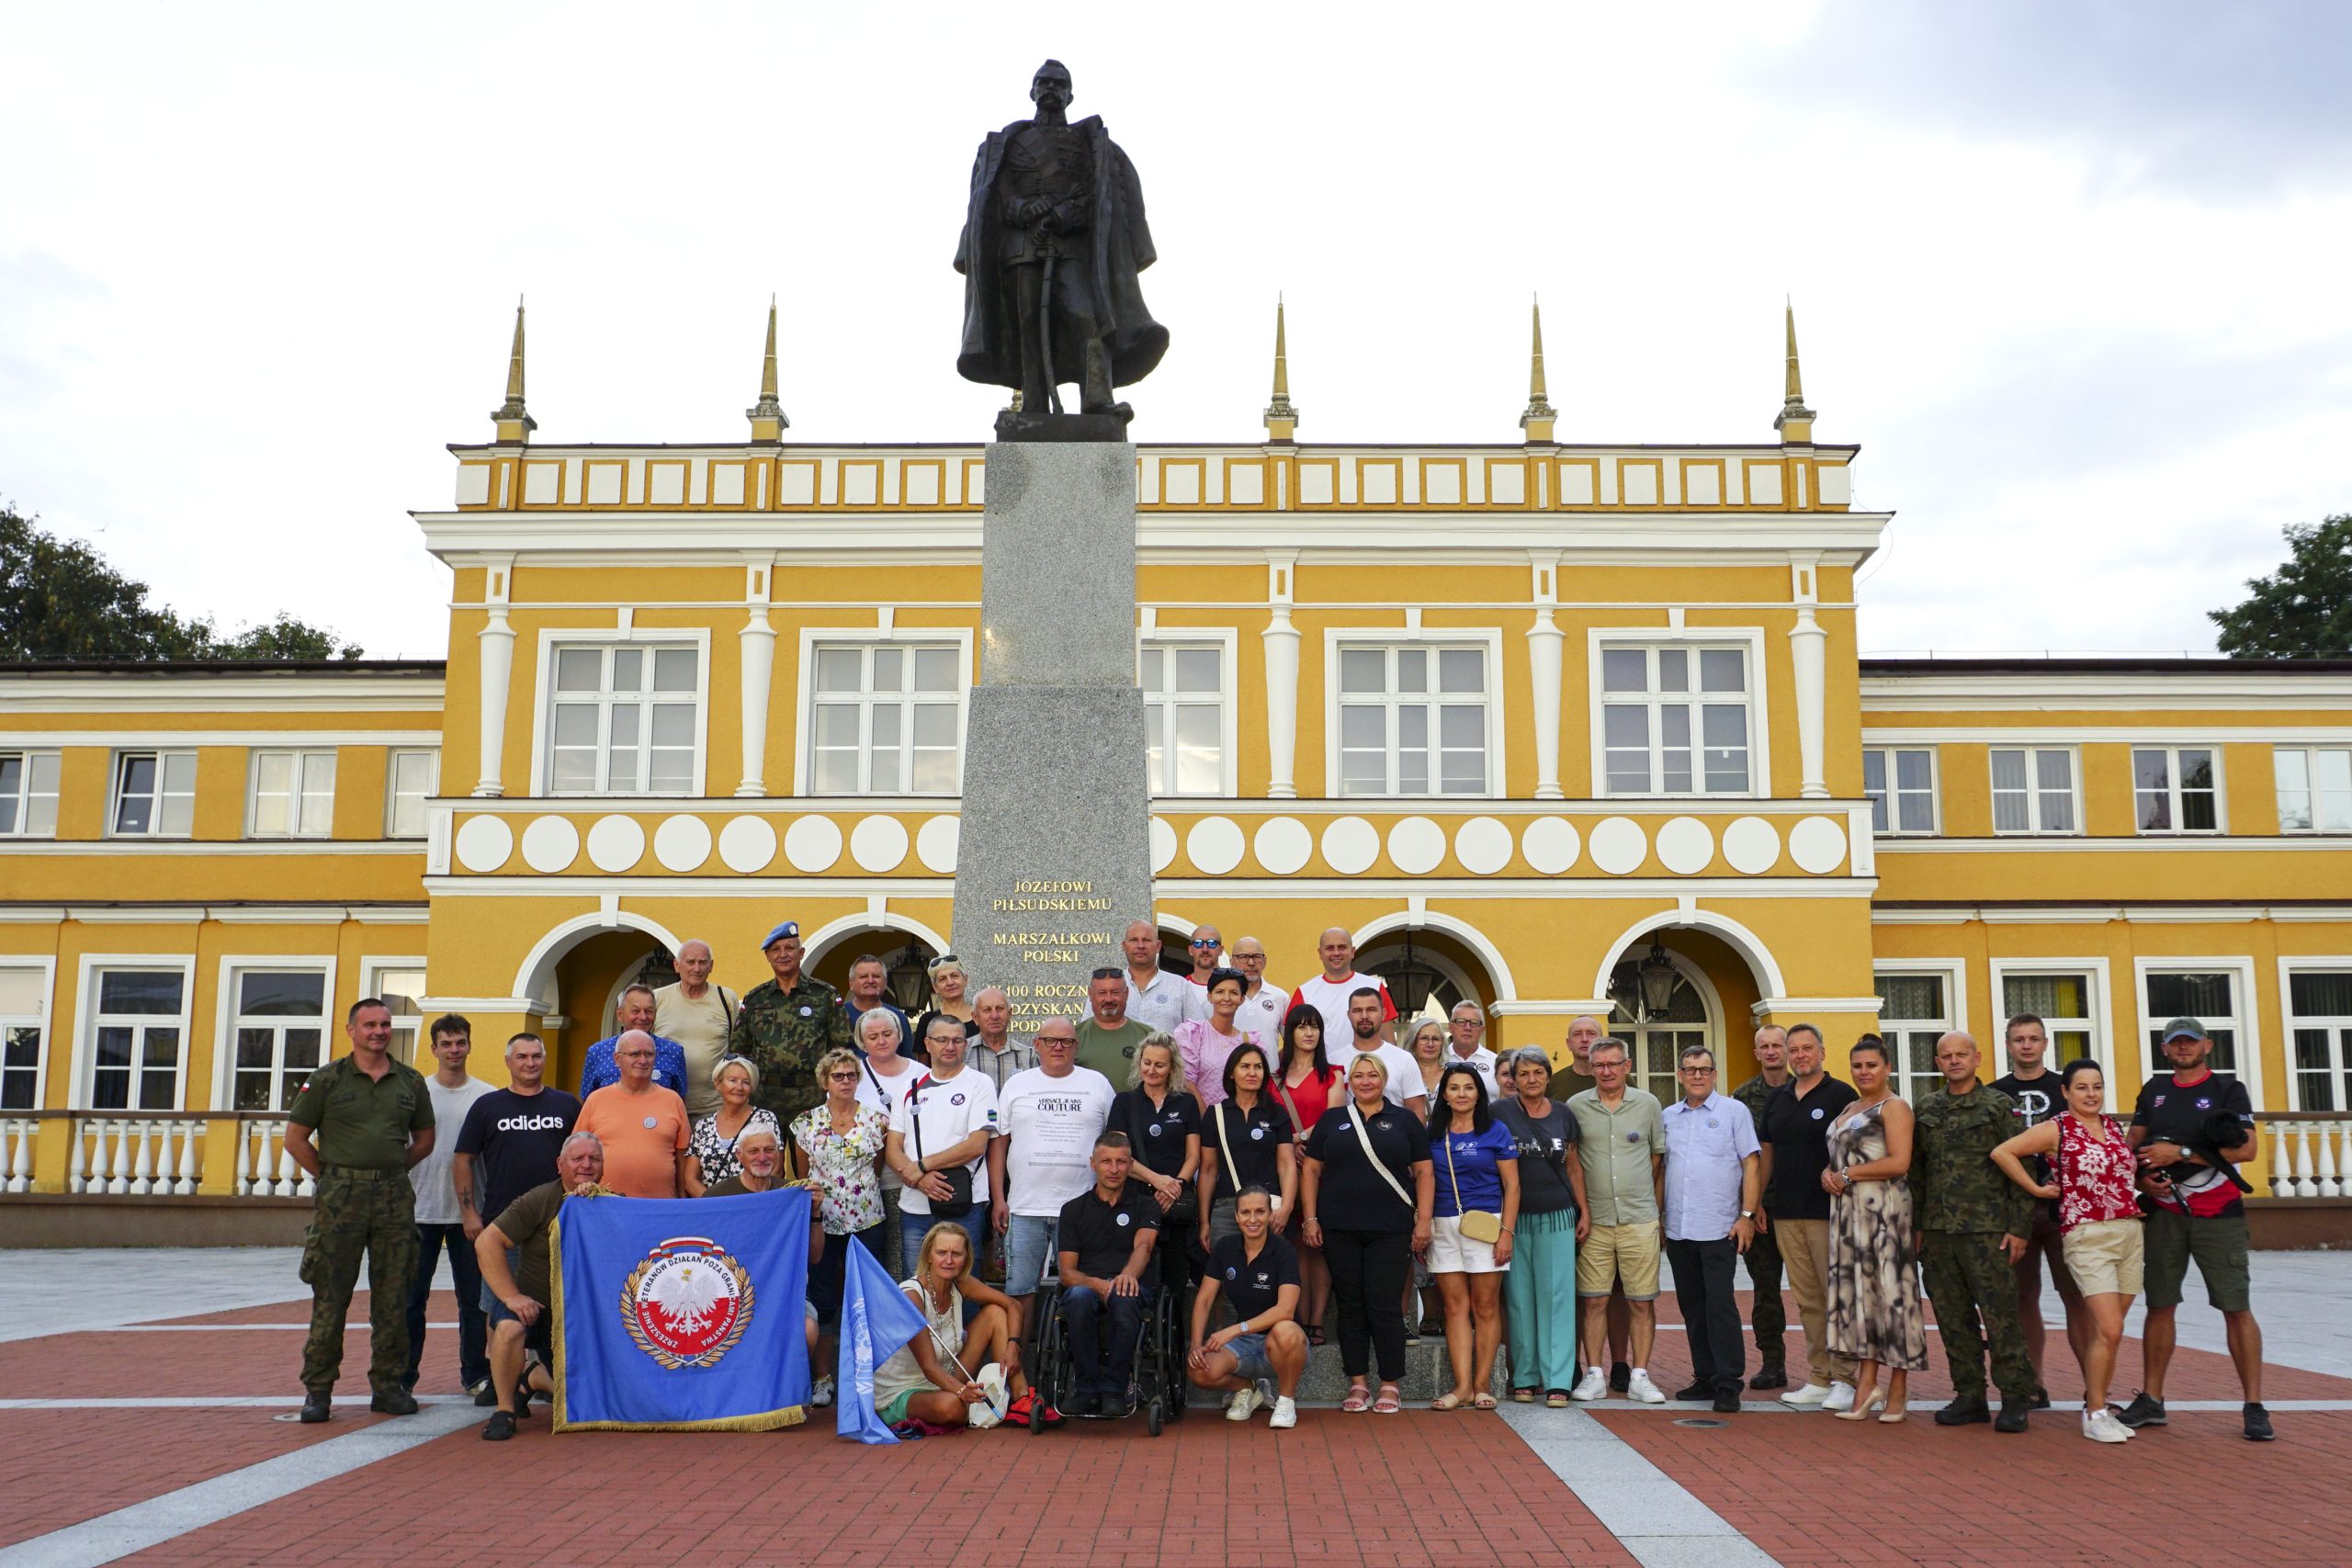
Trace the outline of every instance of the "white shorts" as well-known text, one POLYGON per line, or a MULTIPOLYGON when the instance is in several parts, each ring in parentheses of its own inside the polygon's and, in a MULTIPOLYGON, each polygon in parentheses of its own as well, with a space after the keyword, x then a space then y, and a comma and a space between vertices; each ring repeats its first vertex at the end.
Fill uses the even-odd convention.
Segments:
POLYGON ((1426 1267, 1431 1275, 1453 1273, 1488 1274, 1508 1272, 1508 1265, 1496 1262, 1493 1245, 1466 1237, 1462 1234, 1460 1218, 1435 1217, 1426 1267))

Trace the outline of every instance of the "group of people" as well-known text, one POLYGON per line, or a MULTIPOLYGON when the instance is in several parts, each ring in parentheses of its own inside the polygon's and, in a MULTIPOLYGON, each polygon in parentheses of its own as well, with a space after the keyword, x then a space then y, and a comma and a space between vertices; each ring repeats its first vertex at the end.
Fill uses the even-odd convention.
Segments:
POLYGON ((2164 1031, 2175 1071, 2151 1081, 2128 1128, 2103 1113, 2104 1080, 2087 1060, 2052 1073, 2040 1020, 2009 1021, 2010 1077, 1984 1084, 1976 1043, 1956 1032, 1937 1043, 1943 1091, 1905 1104, 1885 1043, 1863 1035, 1838 1081, 1813 1025, 1757 1032, 1758 1076, 1727 1093, 1706 1047, 1682 1051, 1671 1106, 1630 1082, 1629 1049, 1589 1016, 1573 1021, 1562 1066, 1539 1047, 1493 1053, 1475 1001, 1396 1036, 1396 1007, 1341 928, 1322 934, 1319 975, 1287 994, 1266 983, 1263 945, 1196 931, 1190 977, 1161 968, 1157 930, 1140 919, 1124 936, 1125 964, 1091 974, 1084 1018, 1047 1018, 1021 1041, 1004 991, 972 985, 952 953, 930 965, 933 1007, 914 1021, 889 999, 881 961, 859 957, 845 998, 805 972, 797 926, 778 924, 763 945, 772 976, 741 996, 714 982, 708 943, 682 944, 675 985, 624 990, 615 1034, 588 1049, 577 1097, 545 1083, 546 1045, 527 1032, 507 1042, 505 1089, 469 1077, 467 1020, 434 1020, 430 1077, 390 1057, 390 1011, 363 999, 345 1023, 353 1052, 316 1074, 289 1113, 288 1152, 320 1180, 302 1272, 315 1289, 302 1419, 326 1420, 360 1254, 373 1269, 372 1408, 413 1411, 431 1276, 445 1249, 458 1288, 458 1373, 503 1438, 548 1381, 548 1225, 569 1192, 698 1198, 798 1182, 812 1189, 811 1348, 835 1325, 853 1242, 902 1280, 930 1325, 876 1373, 884 1417, 932 1421, 982 1410, 1017 1425, 1124 1409, 1151 1303, 1170 1292, 1189 1340, 1188 1374, 1242 1422, 1262 1408, 1287 1428, 1311 1347, 1338 1340, 1349 1412, 1396 1413, 1418 1293, 1442 1317, 1450 1382, 1433 1408, 1492 1408, 1498 1360, 1514 1401, 1668 1400, 1648 1372, 1663 1264, 1686 1324, 1693 1381, 1672 1395, 1736 1413, 1747 1389, 1853 1419, 1905 1420, 1908 1374, 1927 1365, 1918 1271, 1936 1307, 1957 1395, 1934 1419, 2018 1431, 2050 1399, 2041 1382, 2041 1267, 2055 1278, 2086 1382, 2085 1435, 2110 1443, 2158 1423, 2184 1272, 2197 1262, 2245 1380, 2246 1436, 2267 1438, 2235 1167, 2254 1153, 2252 1112, 2242 1086, 2204 1066, 2211 1044, 2192 1019, 2164 1031), (1049 1409, 1022 1373, 1042 1287, 1054 1284, 1073 1372, 1049 1409), (2144 1389, 2119 1410, 2106 1403, 2126 1307, 2147 1290, 2144 1389), (1791 1387, 1781 1289, 1785 1270, 1805 1336, 1804 1378, 1791 1387), (1760 1367, 1748 1377, 1735 1274, 1746 1262, 1760 1367))

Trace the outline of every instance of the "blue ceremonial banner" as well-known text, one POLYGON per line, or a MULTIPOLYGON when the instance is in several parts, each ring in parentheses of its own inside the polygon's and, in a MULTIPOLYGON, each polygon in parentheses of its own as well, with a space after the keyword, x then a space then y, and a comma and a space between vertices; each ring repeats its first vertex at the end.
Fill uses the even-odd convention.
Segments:
POLYGON ((811 1196, 803 1189, 698 1200, 640 1200, 612 1196, 566 1198, 558 1217, 554 1303, 555 1430, 763 1430, 800 1424, 812 1388, 804 1326, 811 1196))
POLYGON ((849 1236, 828 1240, 847 1247, 837 1376, 837 1433, 873 1445, 899 1441, 879 1416, 874 1402, 874 1370, 926 1327, 922 1312, 864 1247, 849 1236))

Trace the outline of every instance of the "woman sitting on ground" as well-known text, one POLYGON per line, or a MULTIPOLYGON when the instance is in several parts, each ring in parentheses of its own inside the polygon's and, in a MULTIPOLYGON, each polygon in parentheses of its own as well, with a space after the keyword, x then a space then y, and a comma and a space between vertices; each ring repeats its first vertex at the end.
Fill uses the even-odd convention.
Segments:
POLYGON ((1295 1393, 1307 1363, 1308 1347, 1295 1318, 1302 1289, 1295 1250, 1272 1228, 1272 1204, 1265 1188, 1253 1184, 1243 1188, 1233 1202, 1237 1232, 1219 1240, 1211 1250, 1208 1274, 1202 1280, 1193 1306, 1187 1374, 1195 1387, 1231 1392, 1226 1411, 1228 1421, 1245 1422, 1261 1404, 1272 1407, 1271 1427, 1282 1430, 1296 1426, 1295 1393), (1211 1334, 1208 1327, 1220 1293, 1232 1308, 1235 1322, 1211 1334))
POLYGON ((940 1427, 994 1424, 972 1413, 987 1407, 989 1396, 981 1380, 990 1362, 1001 1368, 1009 1392, 1016 1402, 1028 1393, 1020 1367, 1020 1348, 1012 1328, 1016 1310, 1012 1301, 973 1276, 970 1240, 963 1225, 943 1221, 926 1232, 919 1247, 917 1271, 901 1288, 922 1311, 926 1325, 874 1370, 873 1399, 883 1422, 893 1424, 911 1418, 940 1427), (966 1305, 975 1308, 967 1324, 966 1305))

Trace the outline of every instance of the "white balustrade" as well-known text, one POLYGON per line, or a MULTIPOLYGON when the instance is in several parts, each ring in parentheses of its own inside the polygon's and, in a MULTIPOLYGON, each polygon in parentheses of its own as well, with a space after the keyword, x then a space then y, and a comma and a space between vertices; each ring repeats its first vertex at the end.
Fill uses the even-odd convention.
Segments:
POLYGON ((132 1168, 130 1148, 133 1122, 119 1120, 113 1123, 114 1149, 111 1175, 107 1184, 107 1191, 111 1195, 124 1195, 130 1191, 130 1179, 132 1168))
POLYGON ((169 1123, 141 1122, 134 1124, 137 1145, 132 1180, 128 1190, 133 1195, 146 1196, 153 1190, 155 1164, 154 1136, 159 1130, 164 1134, 168 1153, 169 1123))
POLYGON ((2290 1199, 2325 1199, 2352 1196, 2352 1117, 2284 1117, 2264 1120, 2261 1127, 2269 1149, 2272 1196, 2290 1199))
POLYGON ((0 1172, 6 1173, 5 1191, 21 1194, 30 1190, 34 1151, 40 1122, 29 1118, 9 1120, 0 1125, 0 1172))
POLYGON ((198 1151, 204 1141, 206 1127, 202 1121, 192 1121, 182 1124, 183 1134, 175 1181, 172 1190, 175 1195, 194 1195, 199 1190, 201 1179, 198 1151))
POLYGON ((2344 1185, 2340 1178, 2345 1167, 2339 1156, 2339 1145, 2352 1134, 2352 1123, 2339 1122, 2317 1123, 2316 1191, 2318 1196, 2331 1198, 2344 1195, 2344 1185))

